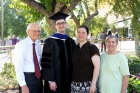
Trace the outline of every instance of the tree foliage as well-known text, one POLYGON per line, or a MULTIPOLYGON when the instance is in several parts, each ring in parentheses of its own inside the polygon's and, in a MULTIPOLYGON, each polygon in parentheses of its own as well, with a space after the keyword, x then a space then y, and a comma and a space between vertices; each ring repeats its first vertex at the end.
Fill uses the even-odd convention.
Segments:
POLYGON ((88 24, 88 28, 89 27, 91 33, 94 33, 94 37, 97 37, 97 34, 101 31, 105 31, 106 32, 109 27, 108 26, 107 21, 105 17, 97 17, 93 18, 88 24))
MULTIPOLYGON (((4 9, 4 22, 3 27, 4 25, 3 29, 4 27, 4 37, 10 36, 14 34, 14 35, 24 37, 22 36, 26 36, 26 32, 25 31, 26 27, 26 23, 25 25, 26 21, 25 18, 23 16, 19 15, 17 11, 15 10, 17 9, 13 9, 10 5, 12 3, 11 0, 4 0, 4 7, 3 5, 4 9)), ((1 21, 0 24, 1 26, 1 21)))
POLYGON ((139 10, 140 4, 140 0, 99 0, 98 4, 99 3, 103 3, 106 2, 108 4, 112 7, 112 12, 117 16, 122 15, 120 16, 127 17, 131 17, 132 18, 131 22, 132 21, 131 27, 135 29, 136 31, 140 31, 140 19, 139 21, 140 15, 140 8, 139 10))
POLYGON ((73 10, 71 13, 71 17, 74 21, 77 28, 81 25, 87 25, 88 23, 89 22, 96 16, 98 15, 97 0, 82 0, 73 10))
MULTIPOLYGON (((132 27, 136 29, 139 29, 139 21, 138 21, 140 13, 139 7, 140 1, 138 0, 100 0, 13 0, 14 6, 18 12, 20 14, 24 15, 27 20, 28 20, 27 23, 37 21, 43 22, 45 30, 48 32, 48 35, 52 33, 52 31, 56 31, 55 30, 52 25, 53 25, 53 21, 49 20, 48 20, 50 16, 59 11, 62 12, 66 13, 71 15, 71 19, 73 19, 77 29, 82 24, 88 25, 87 24, 94 19, 94 17, 98 15, 98 9, 103 7, 106 4, 110 6, 111 10, 116 16, 121 15, 125 17, 131 16, 132 18, 132 27), (136 24, 138 25, 135 25, 136 24)), ((91 24, 90 27, 92 26, 91 24)))
POLYGON ((77 31, 76 26, 72 19, 68 21, 68 25, 66 31, 67 34, 71 37, 75 37, 76 35, 76 29, 77 31))
POLYGON ((59 11, 62 12, 66 13, 66 14, 70 13, 73 8, 81 1, 79 0, 13 0, 14 6, 15 7, 17 8, 15 9, 19 9, 21 10, 22 8, 22 11, 18 11, 19 13, 24 15, 28 21, 28 23, 31 22, 39 21, 44 22, 45 26, 46 24, 45 30, 49 31, 48 32, 48 35, 52 33, 54 30, 55 32, 55 30, 52 25, 53 25, 53 21, 47 19, 55 13, 59 11), (44 20, 41 19, 46 19, 44 20))
POLYGON ((51 16, 55 13, 59 11, 64 13, 69 14, 71 15, 71 19, 73 19, 76 25, 76 29, 77 28, 82 24, 86 24, 85 25, 95 16, 98 15, 97 2, 97 0, 37 0, 39 1, 33 0, 13 0, 14 6, 23 10, 24 11, 19 11, 20 14, 24 15, 28 22, 39 21, 43 21, 46 26, 45 29, 46 30, 48 31, 48 35, 52 33, 52 31, 56 31, 55 30, 52 25, 53 25, 53 21, 47 19, 51 16), (44 19, 46 20, 41 20, 44 19))

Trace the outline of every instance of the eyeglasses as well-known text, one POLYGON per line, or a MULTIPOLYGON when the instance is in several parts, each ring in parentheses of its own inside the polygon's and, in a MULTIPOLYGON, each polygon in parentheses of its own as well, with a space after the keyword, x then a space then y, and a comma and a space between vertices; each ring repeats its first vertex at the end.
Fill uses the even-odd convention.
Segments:
POLYGON ((67 23, 65 22, 61 22, 63 23, 56 23, 57 26, 60 26, 61 24, 64 25, 67 23))
POLYGON ((31 31, 34 33, 38 33, 36 32, 40 33, 42 31, 38 30, 28 30, 31 31))

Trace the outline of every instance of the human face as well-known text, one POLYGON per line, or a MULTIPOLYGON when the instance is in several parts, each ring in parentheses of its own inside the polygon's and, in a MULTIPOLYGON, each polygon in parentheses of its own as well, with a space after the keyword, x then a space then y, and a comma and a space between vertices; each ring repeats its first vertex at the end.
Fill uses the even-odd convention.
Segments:
POLYGON ((40 28, 38 24, 32 24, 27 32, 29 37, 31 38, 34 43, 40 36, 40 28))
POLYGON ((77 32, 77 37, 79 41, 79 42, 83 42, 87 40, 87 33, 85 28, 79 28, 77 32))
POLYGON ((108 51, 115 51, 117 47, 117 44, 115 38, 112 38, 108 39, 106 43, 106 48, 107 46, 108 51))
POLYGON ((57 20, 55 26, 56 30, 57 28, 58 33, 65 34, 65 32, 67 25, 64 19, 59 19, 61 20, 57 20))

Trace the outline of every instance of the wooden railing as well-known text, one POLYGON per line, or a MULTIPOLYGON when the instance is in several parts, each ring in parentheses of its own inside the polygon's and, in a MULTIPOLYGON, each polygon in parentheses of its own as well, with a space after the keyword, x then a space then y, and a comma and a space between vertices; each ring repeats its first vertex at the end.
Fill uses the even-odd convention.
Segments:
MULTIPOLYGON (((13 53, 12 53, 12 50, 14 49, 15 46, 0 46, 0 68, 2 68, 5 62, 12 62, 13 61, 13 53)), ((1 69, 0 70, 1 70, 1 69)))
POLYGON ((4 50, 13 49, 14 49, 15 46, 11 45, 12 46, 0 46, 0 51, 4 50))

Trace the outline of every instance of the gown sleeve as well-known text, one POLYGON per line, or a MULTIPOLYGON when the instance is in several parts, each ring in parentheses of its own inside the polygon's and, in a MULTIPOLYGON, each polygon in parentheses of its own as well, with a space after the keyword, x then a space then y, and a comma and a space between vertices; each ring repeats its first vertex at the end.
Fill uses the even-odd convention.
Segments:
POLYGON ((42 78, 47 81, 54 81, 55 77, 55 73, 54 75, 55 70, 54 66, 56 62, 56 58, 58 54, 58 49, 56 47, 54 40, 52 38, 48 38, 47 40, 46 38, 43 48, 41 61, 42 73, 42 78))

